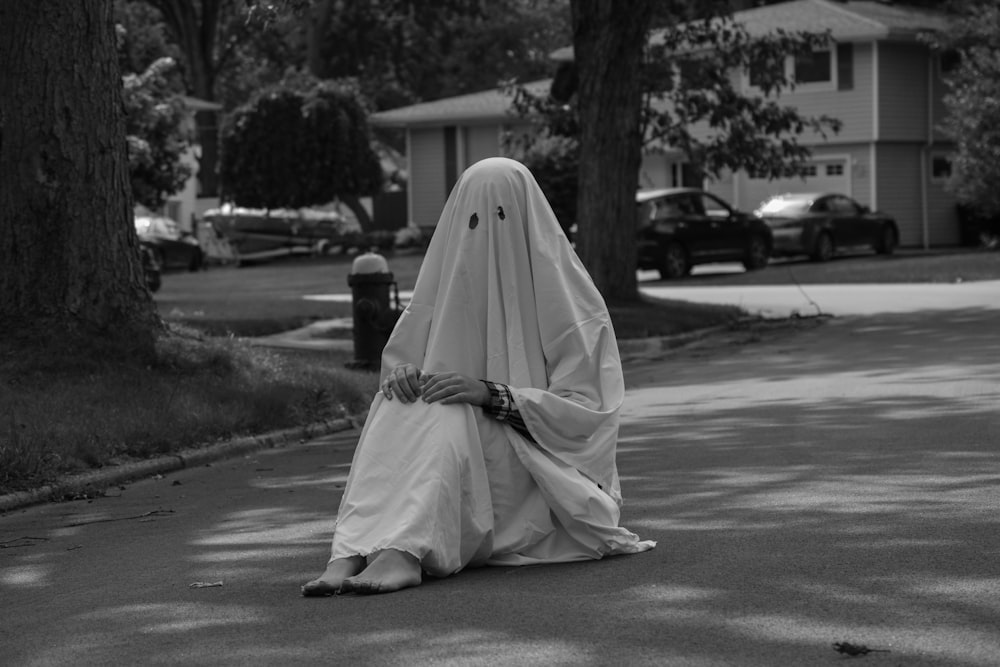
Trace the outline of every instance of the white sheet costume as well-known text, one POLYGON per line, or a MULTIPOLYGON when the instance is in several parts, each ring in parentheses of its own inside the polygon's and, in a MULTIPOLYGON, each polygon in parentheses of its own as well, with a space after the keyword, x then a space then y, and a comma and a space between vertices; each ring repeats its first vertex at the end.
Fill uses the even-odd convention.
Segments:
POLYGON ((470 167, 455 186, 445 206, 416 281, 413 297, 394 329, 382 356, 382 374, 407 361, 428 372, 453 371, 509 386, 517 408, 535 443, 470 404, 408 403, 375 396, 357 448, 338 515, 331 560, 393 548, 415 555, 426 573, 444 577, 471 565, 513 565, 573 561, 644 551, 656 545, 619 526, 621 498, 615 456, 624 385, 615 335, 605 303, 561 230, 546 199, 530 172, 520 162, 492 157, 470 167))

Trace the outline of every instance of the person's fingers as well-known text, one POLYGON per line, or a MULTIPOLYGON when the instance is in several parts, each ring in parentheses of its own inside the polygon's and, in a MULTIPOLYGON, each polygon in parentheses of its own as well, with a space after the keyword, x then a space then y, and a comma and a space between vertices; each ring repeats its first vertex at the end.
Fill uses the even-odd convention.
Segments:
POLYGON ((459 403, 463 402, 470 403, 474 402, 473 380, 456 373, 443 373, 434 375, 424 384, 422 396, 423 400, 429 403, 438 402, 445 404, 459 403))
POLYGON ((421 388, 419 379, 420 371, 414 365, 407 365, 403 370, 403 379, 402 381, 409 390, 408 394, 414 401, 420 394, 420 390, 421 388))
POLYGON ((414 401, 419 397, 421 390, 419 381, 420 371, 417 367, 412 364, 404 364, 397 367, 391 372, 388 380, 391 392, 403 402, 410 402, 414 401))

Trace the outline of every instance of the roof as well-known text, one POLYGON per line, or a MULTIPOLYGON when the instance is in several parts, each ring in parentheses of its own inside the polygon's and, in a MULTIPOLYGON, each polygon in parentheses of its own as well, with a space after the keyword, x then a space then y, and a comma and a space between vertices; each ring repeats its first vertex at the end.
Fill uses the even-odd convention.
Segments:
MULTIPOLYGON (((737 12, 732 16, 735 22, 743 24, 751 35, 762 36, 778 29, 796 32, 820 33, 829 30, 834 41, 849 42, 884 40, 913 40, 920 33, 946 30, 948 23, 947 16, 941 12, 915 7, 885 3, 874 0, 794 0, 784 3, 754 8, 737 12)), ((569 61, 573 59, 573 46, 567 46, 552 53, 550 57, 557 61, 569 61)), ((650 39, 655 42, 661 30, 652 32, 650 39)))
MULTIPOLYGON (((434 125, 476 122, 497 122, 510 119, 512 96, 500 88, 411 105, 375 113, 369 119, 373 125, 387 127, 409 127, 421 125, 434 125)), ((524 84, 525 88, 534 94, 546 94, 551 84, 551 78, 524 84)))

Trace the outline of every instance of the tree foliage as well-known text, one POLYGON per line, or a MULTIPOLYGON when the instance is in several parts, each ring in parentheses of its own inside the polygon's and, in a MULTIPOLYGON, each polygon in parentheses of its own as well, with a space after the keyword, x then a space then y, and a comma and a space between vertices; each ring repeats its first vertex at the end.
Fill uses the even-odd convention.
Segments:
MULTIPOLYGON (((792 107, 781 104, 779 93, 796 87, 783 66, 786 56, 806 53, 827 43, 827 36, 778 30, 769 36, 753 37, 729 15, 704 17, 655 32, 639 75, 644 92, 642 111, 643 148, 647 151, 678 149, 698 171, 717 178, 725 169, 744 169, 771 179, 795 175, 810 155, 809 149, 798 142, 802 136, 824 136, 839 131, 842 122, 829 116, 805 117, 792 107), (744 94, 731 72, 753 67, 758 94, 744 94)), ((577 97, 564 101, 550 95, 535 95, 522 86, 508 86, 515 113, 534 120, 535 131, 510 140, 516 146, 530 145, 536 135, 576 137, 581 129, 576 112, 577 97)), ((575 80, 567 86, 575 92, 575 80)))
POLYGON ((766 36, 754 37, 729 14, 684 23, 661 31, 648 50, 647 65, 642 71, 647 98, 643 107, 645 146, 679 148, 698 170, 716 178, 726 169, 745 170, 771 178, 796 175, 811 151, 798 142, 803 135, 824 137, 839 130, 842 122, 829 116, 805 117, 793 107, 782 105, 779 94, 796 86, 784 70, 785 57, 806 54, 828 43, 829 35, 777 30, 766 36), (733 71, 753 70, 758 94, 744 94, 733 71))
POLYGON ((182 55, 181 65, 188 91, 198 97, 208 100, 216 100, 216 83, 220 73, 225 70, 235 58, 240 45, 250 37, 252 27, 247 20, 248 4, 240 0, 124 0, 130 4, 144 3, 158 10, 164 25, 173 43, 182 55))
POLYGON ((327 203, 338 197, 374 194, 381 185, 382 175, 380 161, 372 148, 366 108, 360 100, 356 85, 347 82, 313 81, 307 85, 289 80, 283 84, 263 91, 250 102, 232 113, 223 128, 220 173, 224 190, 224 199, 246 206, 269 208, 296 208, 327 203))
POLYGON ((246 101, 250 93, 277 82, 288 70, 307 70, 320 79, 357 78, 366 97, 379 109, 494 87, 500 79, 544 77, 549 69, 548 53, 554 44, 564 44, 569 38, 568 0, 448 0, 430 3, 413 0, 205 0, 116 0, 153 27, 137 34, 132 53, 159 50, 159 55, 179 56, 188 92, 201 98, 221 101, 230 109, 246 101))
POLYGON ((956 67, 946 76, 947 93, 945 99, 947 114, 943 122, 943 129, 955 142, 956 148, 952 163, 952 174, 949 185, 961 202, 987 216, 1000 215, 1000 190, 996 187, 1000 179, 1000 6, 991 0, 970 0, 959 5, 948 33, 934 36, 931 40, 944 57, 955 56, 956 67))
POLYGON ((579 163, 579 144, 575 139, 559 135, 546 135, 526 146, 514 155, 520 161, 527 166, 537 180, 563 229, 568 234, 570 228, 577 218, 577 183, 579 163))
POLYGON ((152 209, 160 208, 167 197, 180 190, 193 171, 181 159, 191 143, 193 129, 190 113, 180 96, 173 91, 166 75, 176 66, 170 58, 161 58, 153 62, 142 74, 129 74, 123 77, 123 98, 126 115, 126 135, 131 186, 134 200, 152 209))
POLYGON ((514 76, 524 79, 547 77, 550 67, 548 51, 569 39, 567 0, 449 0, 431 3, 414 0, 339 0, 319 0, 316 5, 309 61, 312 72, 320 78, 357 77, 364 82, 364 92, 380 110, 423 100, 436 99, 495 87, 499 81, 514 76))

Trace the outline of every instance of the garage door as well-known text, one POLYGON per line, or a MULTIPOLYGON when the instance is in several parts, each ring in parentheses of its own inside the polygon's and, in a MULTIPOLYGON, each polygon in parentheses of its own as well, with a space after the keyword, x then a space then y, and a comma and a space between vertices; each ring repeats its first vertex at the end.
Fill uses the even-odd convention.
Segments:
POLYGON ((738 207, 746 211, 752 211, 770 196, 783 193, 814 192, 835 192, 850 196, 850 181, 846 158, 814 160, 805 165, 805 177, 798 177, 769 180, 762 178, 747 177, 745 173, 740 175, 738 194, 738 207))

